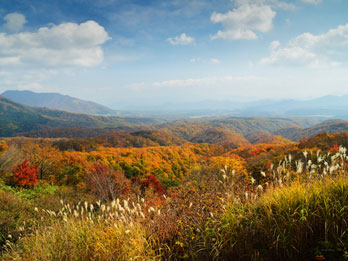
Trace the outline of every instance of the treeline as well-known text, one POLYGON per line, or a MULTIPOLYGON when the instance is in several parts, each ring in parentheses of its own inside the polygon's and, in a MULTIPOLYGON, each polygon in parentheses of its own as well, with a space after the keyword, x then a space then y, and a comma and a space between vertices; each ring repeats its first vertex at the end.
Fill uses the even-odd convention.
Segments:
POLYGON ((198 166, 202 164, 208 164, 211 157, 221 156, 224 152, 223 148, 219 146, 206 144, 187 144, 180 146, 155 146, 140 148, 124 148, 106 147, 98 145, 90 144, 92 150, 85 150, 89 146, 82 140, 69 140, 72 142, 68 147, 70 148, 75 146, 77 150, 66 150, 59 147, 66 145, 64 140, 57 141, 46 139, 16 138, 12 138, 7 140, 0 148, 3 152, 0 162, 0 171, 5 175, 11 175, 12 167, 26 159, 38 167, 40 178, 56 184, 75 185, 83 185, 86 175, 93 167, 95 163, 105 166, 116 171, 122 171, 127 178, 138 177, 142 178, 149 174, 153 174, 167 186, 178 184, 178 182, 188 175, 198 166), (83 149, 78 146, 83 146, 83 149))

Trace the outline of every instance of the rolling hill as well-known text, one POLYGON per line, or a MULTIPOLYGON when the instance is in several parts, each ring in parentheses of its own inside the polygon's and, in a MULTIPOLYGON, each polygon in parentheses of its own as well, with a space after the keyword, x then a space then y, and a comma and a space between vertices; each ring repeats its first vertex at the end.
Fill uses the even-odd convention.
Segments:
POLYGON ((204 143, 215 144, 220 145, 226 148, 231 149, 237 148, 243 146, 249 145, 250 144, 242 135, 238 134, 226 129, 218 128, 207 128, 197 133, 192 137, 190 137, 189 141, 195 143, 204 143))
POLYGON ((221 118, 214 117, 209 118, 205 118, 181 120, 165 123, 158 126, 158 128, 167 130, 173 134, 188 140, 204 129, 217 128, 226 129, 238 134, 244 136, 251 132, 258 131, 262 131, 272 133, 284 128, 292 126, 296 126, 299 128, 308 128, 321 122, 313 118, 275 117, 219 117, 221 118))
POLYGON ((296 141, 298 141, 304 137, 309 138, 321 133, 327 133, 331 134, 344 132, 348 132, 348 121, 342 120, 328 120, 308 128, 303 128, 296 126, 292 126, 284 128, 282 128, 272 133, 275 135, 279 135, 291 140, 296 141))
POLYGON ((288 139, 278 135, 273 135, 267 132, 263 131, 254 131, 245 135, 245 138, 252 144, 262 144, 260 143, 269 144, 287 144, 292 143, 292 141, 288 139))
POLYGON ((98 116, 83 114, 79 114, 62 111, 53 110, 45 108, 37 108, 23 105, 12 101, 4 97, 0 97, 0 136, 12 136, 19 133, 38 130, 43 130, 53 128, 109 128, 121 130, 135 130, 146 125, 154 124, 164 122, 159 120, 144 118, 129 118, 98 116))
POLYGON ((73 113, 45 108, 26 106, 0 96, 0 136, 7 136, 22 135, 34 137, 97 137, 108 134, 108 129, 131 132, 138 131, 132 134, 131 140, 137 140, 133 137, 142 137, 159 145, 176 144, 186 142, 218 144, 228 148, 235 148, 251 144, 265 143, 282 144, 299 140, 303 137, 310 137, 323 132, 333 133, 348 131, 348 122, 340 120, 331 120, 318 124, 318 120, 312 118, 274 117, 245 117, 205 118, 171 121, 155 118, 101 116, 73 113))
POLYGON ((65 111, 74 113, 78 113, 100 115, 120 115, 120 112, 113 110, 101 105, 94 102, 86 101, 72 97, 67 95, 63 95, 58 93, 38 93, 30 91, 6 91, 0 95, 15 102, 17 102, 26 105, 36 107, 43 107, 52 109, 65 111))

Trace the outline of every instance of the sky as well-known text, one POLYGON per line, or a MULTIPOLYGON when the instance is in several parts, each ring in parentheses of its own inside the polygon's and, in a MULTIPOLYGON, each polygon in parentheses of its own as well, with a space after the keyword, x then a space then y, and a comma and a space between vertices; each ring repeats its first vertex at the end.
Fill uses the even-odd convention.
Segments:
POLYGON ((98 102, 116 109, 129 109, 144 106, 153 106, 169 103, 173 104, 192 103, 208 100, 241 101, 265 99, 307 99, 331 94, 336 95, 348 94, 348 0, 166 0, 10 0, 0 0, 0 92, 7 90, 29 90, 37 92, 57 92, 84 99, 98 102))

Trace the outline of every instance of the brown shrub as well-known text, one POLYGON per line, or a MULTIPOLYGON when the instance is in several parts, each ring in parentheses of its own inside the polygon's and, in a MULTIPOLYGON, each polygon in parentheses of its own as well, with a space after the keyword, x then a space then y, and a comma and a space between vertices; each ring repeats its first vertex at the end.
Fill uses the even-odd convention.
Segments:
POLYGON ((104 202, 107 201, 114 200, 118 198, 123 194, 130 190, 130 181, 125 176, 123 172, 114 170, 96 163, 88 174, 87 177, 87 188, 98 196, 100 200, 104 202))

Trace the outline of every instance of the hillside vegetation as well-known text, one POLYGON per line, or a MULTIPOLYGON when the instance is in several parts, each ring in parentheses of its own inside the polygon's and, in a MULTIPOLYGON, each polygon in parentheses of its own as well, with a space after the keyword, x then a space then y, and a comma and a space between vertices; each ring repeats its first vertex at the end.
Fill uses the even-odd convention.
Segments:
POLYGON ((176 260, 180 259, 211 260, 343 260, 348 257, 347 217, 348 211, 347 150, 341 145, 348 146, 348 137, 346 133, 332 135, 323 134, 295 143, 248 145, 231 150, 218 144, 198 143, 182 143, 185 139, 175 140, 179 145, 164 145, 173 136, 163 137, 163 132, 145 131, 130 134, 163 146, 145 144, 140 147, 116 148, 108 141, 95 138, 74 139, 22 138, 24 137, 0 139, 0 233, 1 255, 4 260, 176 260))

